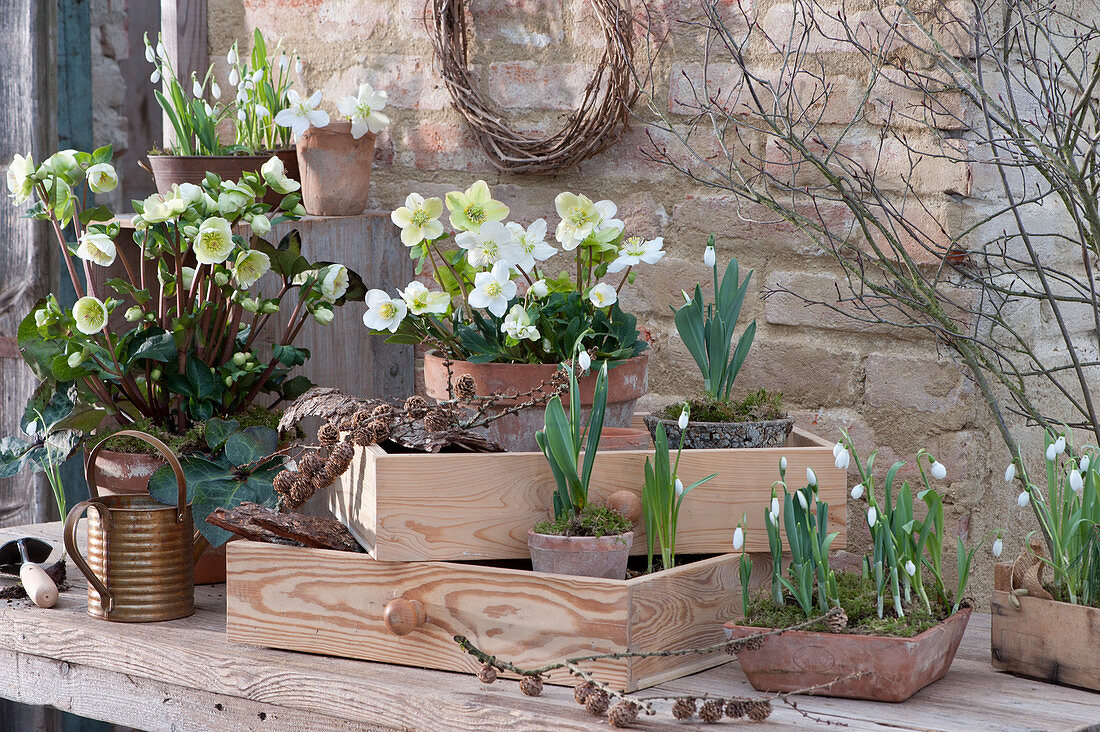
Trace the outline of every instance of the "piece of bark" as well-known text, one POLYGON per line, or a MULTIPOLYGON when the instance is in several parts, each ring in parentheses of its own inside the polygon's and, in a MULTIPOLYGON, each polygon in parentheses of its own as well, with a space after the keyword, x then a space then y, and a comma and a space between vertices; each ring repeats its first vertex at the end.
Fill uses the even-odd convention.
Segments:
POLYGON ((254 522, 263 528, 282 537, 295 540, 308 547, 354 552, 363 552, 362 548, 343 524, 333 518, 296 514, 283 514, 271 512, 254 517, 254 522))
POLYGON ((300 542, 289 540, 262 527, 255 523, 255 518, 260 512, 271 510, 251 503, 244 503, 233 509, 218 508, 206 518, 207 522, 234 533, 248 540, 280 544, 288 544, 302 546, 300 542))

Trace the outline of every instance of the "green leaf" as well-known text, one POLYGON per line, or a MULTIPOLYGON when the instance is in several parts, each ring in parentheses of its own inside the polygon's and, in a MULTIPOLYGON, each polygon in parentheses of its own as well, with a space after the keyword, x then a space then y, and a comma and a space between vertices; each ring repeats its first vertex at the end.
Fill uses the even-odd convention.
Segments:
POLYGON ((230 436, 239 430, 241 424, 236 420, 226 420, 214 418, 206 421, 204 428, 204 434, 206 442, 211 451, 218 452, 222 447, 230 436))
POLYGON ((275 429, 266 427, 256 426, 231 435, 226 441, 224 450, 226 459, 235 466, 240 467, 257 461, 274 453, 278 447, 278 435, 275 429))
POLYGON ((43 338, 40 333, 35 320, 35 312, 39 310, 45 306, 45 299, 40 299, 31 311, 20 323, 17 333, 17 343, 24 360, 38 379, 44 380, 53 378, 52 365, 58 354, 62 354, 63 350, 56 341, 43 338))
POLYGON ((85 226, 92 222, 96 222, 109 221, 114 216, 110 208, 106 206, 100 206, 93 208, 89 208, 82 211, 78 217, 81 223, 85 226))
POLYGON ((210 367, 197 357, 192 356, 186 361, 185 370, 186 379, 192 385, 192 391, 190 395, 198 399, 206 399, 214 394, 216 382, 214 374, 210 367))
POLYGON ((148 290, 139 290, 126 280, 121 278, 111 278, 107 283, 117 294, 129 296, 132 300, 138 304, 144 304, 151 300, 152 297, 148 290))
POLYGON ((19 428, 33 439, 41 440, 63 420, 73 413, 77 392, 74 384, 70 382, 53 385, 49 382, 41 382, 26 404, 19 428))
POLYGON ((166 363, 170 362, 177 358, 178 353, 176 344, 172 334, 160 328, 146 328, 134 336, 129 345, 129 354, 125 361, 125 365, 128 369, 136 360, 143 359, 166 363))
POLYGON ((291 345, 282 345, 276 344, 272 346, 273 356, 284 366, 289 369, 302 364, 310 357, 310 352, 306 349, 301 349, 291 345))
POLYGON ((303 375, 298 375, 288 380, 282 384, 279 390, 280 396, 284 399, 290 401, 296 399, 310 389, 314 384, 309 378, 303 375))

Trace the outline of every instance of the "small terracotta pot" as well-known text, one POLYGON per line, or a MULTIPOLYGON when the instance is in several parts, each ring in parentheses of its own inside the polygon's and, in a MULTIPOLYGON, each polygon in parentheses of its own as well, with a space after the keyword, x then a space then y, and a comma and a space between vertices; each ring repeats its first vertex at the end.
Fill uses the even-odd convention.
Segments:
MULTIPOLYGON (((966 628, 971 612, 970 608, 963 608, 939 624, 912 638, 792 631, 774 636, 766 636, 760 646, 752 650, 738 651, 737 656, 744 672, 753 687, 759 691, 778 692, 792 691, 830 682, 860 671, 869 672, 860 678, 843 681, 814 693, 818 695, 901 703, 921 689, 944 676, 950 667, 966 628)), ((728 638, 735 639, 756 634, 769 629, 743 626, 731 622, 724 625, 728 638)))
MULTIPOLYGON (((498 391, 505 396, 527 393, 548 382, 558 368, 558 364, 523 364, 493 363, 479 364, 463 361, 451 361, 451 381, 465 374, 473 376, 479 395, 490 395, 498 391)), ((603 428, 628 428, 631 424, 637 400, 647 392, 648 354, 643 353, 619 364, 608 371, 608 396, 603 428)), ((533 452, 539 450, 534 434, 544 426, 545 406, 540 404, 497 419, 485 427, 485 436, 510 452, 533 452)), ((448 374, 444 358, 434 351, 425 355, 424 372, 426 395, 438 400, 448 399, 448 374)), ((591 372, 578 380, 582 405, 586 414, 592 402, 597 375, 591 372)), ((490 412, 501 410, 515 404, 519 400, 504 398, 490 412)))
POLYGON ((653 444, 648 430, 638 428, 604 427, 601 431, 599 450, 644 450, 652 448, 653 444))
POLYGON ((632 531, 617 535, 597 537, 569 537, 536 533, 533 529, 528 531, 528 543, 533 569, 537 572, 616 579, 625 579, 628 559, 634 536, 632 531))
POLYGON ((363 214, 369 204, 369 184, 373 162, 376 136, 369 131, 357 140, 351 135, 351 122, 333 122, 322 128, 311 127, 299 137, 296 147, 302 185, 302 200, 308 214, 322 216, 347 216, 363 214))
MULTIPOLYGON (((786 443, 794 423, 793 419, 786 418, 779 420, 734 423, 690 421, 685 431, 684 440, 684 447, 690 449, 719 449, 773 447, 783 447, 786 443)), ((663 423, 670 446, 678 446, 680 442, 680 429, 677 420, 662 419, 652 415, 647 415, 642 418, 655 440, 657 425, 663 423)))
MULTIPOLYGON (((193 156, 151 155, 147 158, 153 173, 158 192, 162 195, 169 193, 173 184, 191 183, 198 185, 204 180, 207 172, 213 172, 223 180, 239 181, 245 171, 259 173, 262 166, 274 155, 278 156, 284 165, 286 177, 300 181, 298 159, 294 149, 287 148, 260 155, 218 156, 193 156)), ((262 201, 270 206, 277 206, 285 196, 270 190, 262 201)))

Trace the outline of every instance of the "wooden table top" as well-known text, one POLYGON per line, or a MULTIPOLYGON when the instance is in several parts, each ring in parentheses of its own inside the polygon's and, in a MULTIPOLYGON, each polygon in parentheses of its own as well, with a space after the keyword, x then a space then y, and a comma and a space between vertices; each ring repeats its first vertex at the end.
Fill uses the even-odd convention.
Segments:
MULTIPOLYGON (((325 657, 230 644, 226 640, 224 586, 196 587, 197 612, 190 618, 158 624, 115 624, 86 616, 85 582, 77 575, 54 609, 38 609, 26 601, 0 601, 0 696, 28 704, 53 706, 79 715, 146 730, 451 730, 588 730, 609 728, 574 703, 570 689, 548 686, 540 698, 522 697, 516 683, 504 680, 487 687, 468 675, 325 657)), ((995 671, 990 664, 990 616, 974 614, 950 673, 902 705, 810 697, 797 700, 800 711, 852 730, 1081 730, 1100 722, 1100 694, 1015 677, 995 671)), ((673 694, 754 695, 736 661, 717 668, 640 692, 637 696, 673 694)), ((778 702, 771 718, 752 729, 832 728, 778 702)), ((38 536, 60 546, 60 523, 0 529, 0 543, 19 536, 38 536)), ((640 729, 680 727, 663 705, 660 716, 641 719, 640 729)))

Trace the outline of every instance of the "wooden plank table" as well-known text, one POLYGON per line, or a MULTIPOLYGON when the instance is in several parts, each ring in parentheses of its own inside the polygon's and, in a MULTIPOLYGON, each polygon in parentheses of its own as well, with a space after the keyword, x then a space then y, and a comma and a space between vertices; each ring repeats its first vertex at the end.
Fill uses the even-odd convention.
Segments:
MULTIPOLYGON (((49 705, 80 715, 147 730, 446 730, 588 730, 608 728, 575 704, 570 690, 548 686, 540 698, 522 697, 515 683, 504 681, 486 687, 471 676, 233 645, 225 641, 225 600, 222 586, 196 588, 196 615, 179 621, 144 625, 116 624, 90 618, 85 613, 85 584, 75 577, 55 609, 41 610, 24 601, 0 601, 0 696, 28 704, 49 705)), ((805 697, 798 701, 800 711, 853 730, 1073 730, 1100 723, 1100 695, 997 673, 990 665, 989 615, 974 615, 949 676, 900 705, 805 697)), ((754 693, 735 662, 645 691, 639 694, 745 695, 754 693)), ((777 703, 773 717, 752 729, 769 730, 819 726, 792 708, 777 703)), ((59 545, 60 523, 0 529, 0 541, 24 535, 38 536, 59 545)), ((664 706, 658 718, 643 718, 642 729, 680 727, 664 706)))

